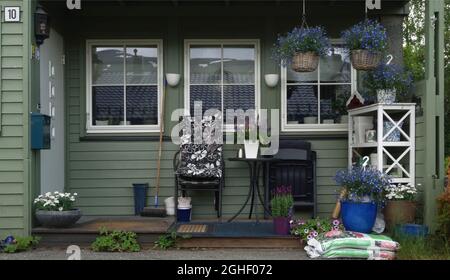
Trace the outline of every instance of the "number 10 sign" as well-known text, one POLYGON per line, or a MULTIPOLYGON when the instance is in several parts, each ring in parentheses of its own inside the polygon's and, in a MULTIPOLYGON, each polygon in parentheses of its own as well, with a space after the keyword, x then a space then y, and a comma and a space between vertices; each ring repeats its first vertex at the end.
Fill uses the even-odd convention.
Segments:
POLYGON ((20 7, 5 7, 4 10, 4 21, 7 22, 20 22, 20 7))

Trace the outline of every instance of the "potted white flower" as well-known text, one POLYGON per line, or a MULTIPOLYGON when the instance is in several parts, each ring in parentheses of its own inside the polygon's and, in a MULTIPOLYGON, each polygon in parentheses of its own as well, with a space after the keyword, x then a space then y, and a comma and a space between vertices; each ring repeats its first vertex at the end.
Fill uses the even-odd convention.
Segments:
POLYGON ((77 193, 64 193, 56 191, 52 193, 50 192, 38 196, 34 201, 35 208, 36 212, 36 217, 39 222, 45 227, 67 227, 71 226, 77 222, 80 218, 82 214, 79 209, 74 209, 73 205, 76 199, 77 193))

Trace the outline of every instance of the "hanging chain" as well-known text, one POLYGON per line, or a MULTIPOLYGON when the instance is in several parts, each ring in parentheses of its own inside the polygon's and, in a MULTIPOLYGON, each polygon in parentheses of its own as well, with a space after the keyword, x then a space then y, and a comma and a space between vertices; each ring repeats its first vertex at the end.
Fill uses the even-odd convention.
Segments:
POLYGON ((306 10, 305 6, 306 6, 305 4, 306 0, 303 0, 303 4, 302 17, 302 21, 301 28, 306 28, 304 27, 308 28, 308 25, 306 19, 306 10))

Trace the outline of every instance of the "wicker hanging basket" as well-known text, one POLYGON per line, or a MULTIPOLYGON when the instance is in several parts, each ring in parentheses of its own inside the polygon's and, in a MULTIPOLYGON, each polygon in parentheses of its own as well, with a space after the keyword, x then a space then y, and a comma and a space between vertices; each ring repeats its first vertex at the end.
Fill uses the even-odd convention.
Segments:
POLYGON ((316 53, 312 52, 307 52, 303 53, 296 53, 293 58, 292 61, 292 69, 296 72, 313 72, 317 69, 319 61, 319 57, 316 53))
POLYGON ((381 62, 382 56, 381 52, 373 52, 366 50, 352 50, 351 53, 351 59, 353 67, 357 70, 366 71, 375 69, 379 64, 381 62))

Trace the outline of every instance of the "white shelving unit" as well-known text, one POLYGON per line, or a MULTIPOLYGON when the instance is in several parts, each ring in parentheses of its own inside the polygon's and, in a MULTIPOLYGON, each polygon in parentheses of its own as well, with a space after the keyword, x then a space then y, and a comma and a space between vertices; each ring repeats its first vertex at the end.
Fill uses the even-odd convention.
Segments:
POLYGON ((393 104, 375 104, 354 109, 349 110, 348 137, 349 141, 348 158, 349 168, 353 165, 357 158, 367 156, 376 153, 377 157, 375 167, 379 170, 391 175, 393 183, 408 183, 415 184, 415 103, 395 103, 393 104), (365 138, 356 144, 354 134, 359 132, 355 131, 354 120, 356 116, 372 116, 376 133, 376 142, 367 142, 365 138), (389 137, 392 137, 392 133, 397 133, 400 132, 400 137, 399 141, 388 141, 389 137), (391 128, 384 130, 384 123, 388 123, 391 128))

